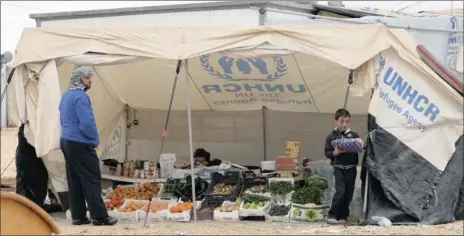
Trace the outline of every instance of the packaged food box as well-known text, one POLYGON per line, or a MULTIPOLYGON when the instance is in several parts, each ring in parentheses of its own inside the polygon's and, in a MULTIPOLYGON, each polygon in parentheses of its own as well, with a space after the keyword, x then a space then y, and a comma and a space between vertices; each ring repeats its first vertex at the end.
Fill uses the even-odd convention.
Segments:
POLYGON ((331 143, 333 147, 337 147, 336 146, 342 149, 346 152, 351 153, 358 153, 363 152, 363 146, 362 142, 358 139, 338 139, 331 142, 331 143))

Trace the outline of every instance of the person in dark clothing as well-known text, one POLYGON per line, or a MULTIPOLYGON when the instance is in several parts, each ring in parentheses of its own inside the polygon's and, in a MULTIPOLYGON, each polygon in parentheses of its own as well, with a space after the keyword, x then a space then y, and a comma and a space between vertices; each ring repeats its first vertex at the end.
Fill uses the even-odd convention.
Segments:
POLYGON ((331 141, 344 138, 347 139, 358 139, 362 143, 357 133, 351 131, 348 127, 350 122, 351 116, 348 110, 344 109, 338 109, 335 114, 335 124, 336 128, 327 136, 325 146, 325 156, 330 159, 334 170, 335 184, 335 189, 336 191, 333 197, 331 206, 328 215, 328 219, 327 223, 332 224, 338 223, 343 224, 345 223, 349 215, 349 206, 353 196, 357 171, 356 167, 358 164, 358 153, 348 153, 338 147, 333 147, 331 141))
POLYGON ((207 167, 214 166, 219 166, 222 162, 221 160, 217 159, 211 160, 211 154, 208 152, 206 152, 205 161, 205 163, 207 167))
POLYGON ((35 203, 39 206, 44 207, 44 202, 47 195, 49 176, 46 168, 42 159, 37 157, 35 148, 29 144, 24 134, 25 125, 23 122, 18 131, 18 145, 16 151, 15 163, 16 165, 16 193, 22 195, 35 203))
POLYGON ((199 148, 195 151, 194 156, 194 157, 196 165, 203 165, 208 167, 211 166, 216 166, 221 164, 222 162, 221 160, 217 159, 215 159, 211 161, 211 154, 204 149, 203 148, 199 148))
POLYGON ((101 175, 96 149, 99 144, 99 138, 96 123, 91 105, 90 99, 86 92, 91 86, 91 79, 92 75, 91 71, 82 67, 78 67, 72 73, 70 87, 68 91, 63 94, 59 105, 61 128, 61 136, 60 145, 64 155, 66 164, 67 179, 69 191, 70 208, 74 225, 79 225, 92 223, 86 216, 86 201, 94 225, 113 225, 117 223, 117 219, 108 216, 107 210, 102 200, 101 175))

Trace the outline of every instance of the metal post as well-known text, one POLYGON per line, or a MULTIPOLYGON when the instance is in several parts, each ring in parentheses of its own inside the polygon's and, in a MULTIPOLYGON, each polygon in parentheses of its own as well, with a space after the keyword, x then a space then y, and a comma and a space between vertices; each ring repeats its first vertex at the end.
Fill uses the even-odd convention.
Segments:
POLYGON ((191 166, 191 173, 192 191, 193 209, 194 217, 194 221, 195 223, 197 219, 196 198, 195 181, 194 170, 193 147, 192 129, 191 114, 191 109, 190 96, 191 88, 189 75, 188 70, 188 59, 185 59, 184 63, 185 67, 186 89, 186 97, 187 109, 188 123, 189 145, 189 150, 191 166))
POLYGON ((367 210, 367 206, 368 198, 367 200, 368 192, 369 176, 369 172, 370 171, 366 170, 365 184, 364 189, 364 195, 363 210, 363 214, 365 218, 366 222, 368 219, 367 210))
POLYGON ((262 108, 262 115, 263 119, 262 117, 263 127, 263 147, 264 161, 267 161, 267 153, 266 136, 266 120, 265 118, 266 108, 264 105, 262 108))
POLYGON ((350 70, 349 76, 348 79, 348 84, 345 97, 344 104, 343 108, 346 109, 348 101, 349 93, 351 84, 353 83, 353 70, 350 70))

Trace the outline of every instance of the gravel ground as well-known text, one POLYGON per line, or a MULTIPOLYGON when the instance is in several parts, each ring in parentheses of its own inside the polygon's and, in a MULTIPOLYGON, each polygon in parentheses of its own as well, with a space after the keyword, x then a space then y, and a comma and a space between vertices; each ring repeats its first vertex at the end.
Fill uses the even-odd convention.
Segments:
POLYGON ((390 227, 370 226, 350 226, 346 227, 340 226, 329 226, 322 224, 271 223, 245 221, 239 222, 202 222, 192 223, 163 222, 150 224, 143 228, 143 222, 133 223, 120 221, 116 226, 72 226, 69 221, 63 220, 58 222, 63 234, 68 235, 179 235, 182 233, 186 235, 463 235, 463 221, 457 222, 452 224, 433 226, 394 226, 390 227))
MULTIPOLYGON (((70 221, 66 220, 65 213, 53 213, 52 215, 64 235, 178 235, 182 233, 186 235, 463 235, 464 229, 463 221, 455 222, 451 224, 430 226, 394 226, 390 227, 368 226, 329 226, 322 224, 270 223, 249 221, 235 222, 202 222, 192 223, 162 222, 149 224, 145 229, 142 221, 137 223, 120 221, 117 225, 109 227, 105 226, 73 226, 70 221)), ((17 130, 9 128, 1 131, 1 166, 3 171, 14 157, 17 143, 17 130)), ((2 183, 9 184, 14 184, 14 179, 16 172, 14 163, 12 163, 2 177, 2 183)))

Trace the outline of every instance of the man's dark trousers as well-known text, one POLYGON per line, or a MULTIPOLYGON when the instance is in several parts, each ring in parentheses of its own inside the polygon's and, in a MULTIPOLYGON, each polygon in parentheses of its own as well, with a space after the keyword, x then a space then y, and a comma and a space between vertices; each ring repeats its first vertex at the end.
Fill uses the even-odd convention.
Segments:
POLYGON ((67 178, 70 200, 70 208, 73 220, 86 220, 86 200, 90 213, 92 219, 100 219, 107 216, 107 211, 101 196, 101 175, 98 158, 95 149, 91 146, 93 145, 62 139, 60 145, 64 155, 66 163, 67 178))
POLYGON ((329 212, 329 218, 334 218, 338 220, 346 220, 350 214, 349 209, 350 204, 352 200, 354 191, 357 172, 356 166, 348 169, 342 169, 334 166, 335 188, 336 192, 335 192, 329 212))

